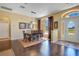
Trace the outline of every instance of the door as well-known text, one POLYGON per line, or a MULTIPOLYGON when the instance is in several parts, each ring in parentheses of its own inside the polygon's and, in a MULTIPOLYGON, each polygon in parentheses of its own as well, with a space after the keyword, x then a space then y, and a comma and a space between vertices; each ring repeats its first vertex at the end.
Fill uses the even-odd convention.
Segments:
MULTIPOLYGON (((79 36, 78 38, 79 32, 79 18, 77 17, 75 18, 70 18, 64 19, 64 40, 74 42, 79 42, 79 36)), ((63 34, 62 33, 62 35, 63 35, 63 34)))
POLYGON ((52 37, 53 25, 53 20, 54 22, 53 16, 49 16, 51 17, 48 17, 48 30, 49 36, 48 37, 50 41, 53 40, 52 37))

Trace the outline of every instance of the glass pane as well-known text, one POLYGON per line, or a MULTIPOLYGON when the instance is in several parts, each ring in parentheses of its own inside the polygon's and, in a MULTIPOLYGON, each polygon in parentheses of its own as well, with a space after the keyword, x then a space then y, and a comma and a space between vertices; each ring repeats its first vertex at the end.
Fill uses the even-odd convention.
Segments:
POLYGON ((67 25, 68 29, 69 35, 74 35, 75 31, 75 23, 73 21, 69 21, 68 26, 67 25))

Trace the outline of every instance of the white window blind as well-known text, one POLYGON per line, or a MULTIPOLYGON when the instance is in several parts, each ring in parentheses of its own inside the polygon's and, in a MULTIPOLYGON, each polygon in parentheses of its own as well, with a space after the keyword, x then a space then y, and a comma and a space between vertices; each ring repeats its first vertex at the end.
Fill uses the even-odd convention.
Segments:
POLYGON ((9 24, 6 22, 0 22, 0 38, 9 38, 9 24))

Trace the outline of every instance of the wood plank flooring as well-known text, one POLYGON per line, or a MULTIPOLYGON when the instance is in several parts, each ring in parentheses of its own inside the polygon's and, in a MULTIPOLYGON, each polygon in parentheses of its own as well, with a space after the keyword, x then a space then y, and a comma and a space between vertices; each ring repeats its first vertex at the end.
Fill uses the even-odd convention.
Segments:
MULTIPOLYGON (((22 45, 18 40, 14 40, 12 41, 12 50, 13 50, 13 52, 14 52, 15 56, 79 56, 79 47, 78 46, 79 46, 79 44, 70 43, 70 42, 63 42, 63 41, 59 41, 55 43, 52 43, 49 40, 46 40, 37 44, 34 44, 34 45, 27 47, 26 46, 24 47, 22 45)), ((12 54, 10 54, 11 52, 10 53, 7 52, 4 52, 1 54, 1 52, 0 52, 0 56, 4 55, 3 56, 12 55, 12 54), (8 54, 6 55, 6 54, 8 54)), ((29 42, 28 44, 32 44, 32 42, 29 42)), ((10 51, 10 50, 7 50, 10 51)), ((26 42, 27 43, 27 42, 26 42)), ((28 45, 27 46, 28 46, 28 45)))
POLYGON ((12 49, 8 49, 0 52, 0 56, 15 56, 15 55, 12 49))
MULTIPOLYGON (((56 43, 52 43, 49 40, 46 40, 38 44, 36 44, 30 47, 23 48, 22 45, 19 43, 18 40, 13 42, 13 49, 16 56, 79 56, 79 49, 75 49, 76 48, 70 47, 70 46, 65 46, 65 44, 64 45, 61 45, 56 43)), ((71 44, 71 43, 70 43, 71 44)), ((74 44, 74 43, 73 43, 74 44)), ((74 46, 74 45, 73 46, 74 46)))

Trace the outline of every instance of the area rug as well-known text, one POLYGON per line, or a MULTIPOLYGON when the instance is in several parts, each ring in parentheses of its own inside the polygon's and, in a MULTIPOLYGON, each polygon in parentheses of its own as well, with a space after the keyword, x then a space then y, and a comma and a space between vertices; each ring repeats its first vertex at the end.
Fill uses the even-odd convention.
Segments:
POLYGON ((29 41, 31 42, 27 41, 29 42, 24 42, 23 40, 19 40, 19 41, 23 47, 26 47, 24 48, 28 47, 41 43, 46 40, 42 40, 41 38, 41 40, 29 41))

